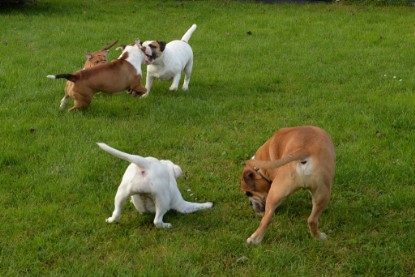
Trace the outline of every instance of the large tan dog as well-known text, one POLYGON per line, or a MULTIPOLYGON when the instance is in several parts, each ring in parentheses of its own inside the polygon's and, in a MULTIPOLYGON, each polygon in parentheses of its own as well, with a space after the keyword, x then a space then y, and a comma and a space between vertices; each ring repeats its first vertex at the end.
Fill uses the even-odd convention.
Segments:
POLYGON ((261 242, 267 228, 276 209, 287 196, 301 188, 308 189, 312 197, 312 210, 308 220, 309 228, 312 236, 317 239, 326 239, 327 235, 319 231, 318 224, 319 217, 328 205, 330 199, 332 183, 335 170, 335 148, 328 134, 320 128, 311 126, 304 126, 300 127, 284 128, 279 130, 266 142, 259 148, 252 159, 247 161, 242 173, 241 188, 249 198, 255 212, 265 212, 258 228, 246 241, 251 244, 257 244, 261 242))
MULTIPOLYGON (((119 40, 115 40, 107 46, 100 50, 96 51, 92 53, 88 52, 84 53, 87 58, 87 59, 84 65, 83 69, 91 68, 92 67, 100 64, 107 63, 107 56, 109 49, 115 45, 118 41, 119 40)), ((69 93, 73 88, 74 83, 70 81, 67 81, 65 87, 65 94, 61 101, 60 108, 60 109, 64 109, 68 101, 69 97, 69 93)))
POLYGON ((141 75, 142 77, 141 64, 145 64, 145 56, 141 49, 141 43, 124 46, 123 51, 119 58, 108 63, 99 65, 91 68, 78 71, 73 74, 68 74, 48 75, 47 78, 55 79, 64 78, 75 83, 72 89, 68 94, 74 99, 74 106, 69 111, 77 109, 86 109, 90 104, 94 94, 98 92, 111 93, 115 93, 128 90, 135 94, 141 95, 146 93, 145 87, 141 85, 141 75))

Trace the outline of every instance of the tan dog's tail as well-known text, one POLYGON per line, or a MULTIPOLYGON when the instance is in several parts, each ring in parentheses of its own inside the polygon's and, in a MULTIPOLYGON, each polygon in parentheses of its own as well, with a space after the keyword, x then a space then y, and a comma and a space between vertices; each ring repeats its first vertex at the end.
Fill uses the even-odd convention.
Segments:
POLYGON ((104 51, 108 50, 115 45, 118 41, 118 39, 114 41, 107 46, 105 47, 101 50, 99 51, 104 51))
POLYGON ((189 40, 193 32, 196 30, 197 26, 196 24, 193 24, 190 28, 183 36, 181 39, 183 41, 187 43, 188 43, 189 40))
POLYGON ((299 152, 295 152, 291 154, 289 154, 289 155, 277 160, 268 161, 258 160, 251 159, 246 161, 246 164, 253 167, 262 168, 268 168, 266 169, 276 168, 280 167, 293 161, 300 161, 305 159, 311 155, 309 153, 299 152))
POLYGON ((73 82, 75 82, 79 79, 78 78, 76 75, 70 74, 59 74, 55 75, 47 75, 47 78, 54 79, 59 79, 63 78, 73 82))

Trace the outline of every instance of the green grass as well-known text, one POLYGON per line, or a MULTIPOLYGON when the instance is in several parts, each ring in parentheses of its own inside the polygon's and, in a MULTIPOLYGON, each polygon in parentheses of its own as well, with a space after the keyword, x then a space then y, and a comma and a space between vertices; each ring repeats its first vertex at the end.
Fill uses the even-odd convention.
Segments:
MULTIPOLYGON (((40 1, 35 5, 0 10, 0 275, 137 276, 252 276, 406 276, 415 275, 414 197, 415 87, 414 60, 415 30, 413 9, 409 7, 375 7, 344 5, 273 5, 224 1, 40 1), (337 164, 331 204, 321 218, 321 229, 330 235, 327 242, 318 242, 309 237, 306 221, 311 205, 308 193, 300 191, 293 195, 278 209, 262 244, 256 247, 246 245, 245 240, 256 228, 259 222, 239 188, 241 170, 245 160, 280 127, 308 124, 320 126, 331 134, 337 149, 337 164), (156 82, 148 98, 140 99, 121 94, 115 96, 97 95, 86 112, 67 113, 58 111, 65 81, 47 79, 45 75, 75 71, 84 64, 83 52, 96 50, 115 39, 128 44, 137 38, 171 40, 180 38, 193 22, 199 26, 190 41, 196 58, 189 92, 168 92, 169 82, 156 82), (94 144, 100 140, 123 151, 172 160, 183 168, 184 177, 178 180, 184 198, 193 201, 215 201, 213 209, 187 215, 169 212, 164 219, 173 224, 172 230, 159 230, 152 225, 153 215, 139 215, 129 203, 125 205, 120 223, 115 225, 106 224, 104 219, 111 215, 116 190, 127 163, 105 153, 94 144)), ((110 51, 110 58, 116 58, 120 52, 110 51)))

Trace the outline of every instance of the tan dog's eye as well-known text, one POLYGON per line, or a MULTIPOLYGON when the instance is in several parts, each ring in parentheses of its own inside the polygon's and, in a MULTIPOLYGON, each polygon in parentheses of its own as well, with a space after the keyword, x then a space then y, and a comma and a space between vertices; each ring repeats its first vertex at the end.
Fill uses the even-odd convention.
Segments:
POLYGON ((252 197, 254 195, 252 193, 248 191, 247 193, 246 191, 245 195, 248 197, 252 197))
POLYGON ((154 49, 158 48, 157 47, 153 45, 149 45, 150 48, 154 49))

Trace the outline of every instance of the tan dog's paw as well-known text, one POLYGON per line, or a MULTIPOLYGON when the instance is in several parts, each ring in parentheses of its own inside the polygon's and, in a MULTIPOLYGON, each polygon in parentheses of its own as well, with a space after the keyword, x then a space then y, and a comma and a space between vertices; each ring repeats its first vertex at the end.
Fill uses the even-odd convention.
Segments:
POLYGON ((257 245, 261 243, 262 239, 263 238, 252 238, 252 236, 247 239, 247 243, 251 245, 257 245))
POLYGON ((317 236, 315 236, 315 239, 322 240, 327 240, 327 235, 324 233, 323 232, 319 232, 317 236))

